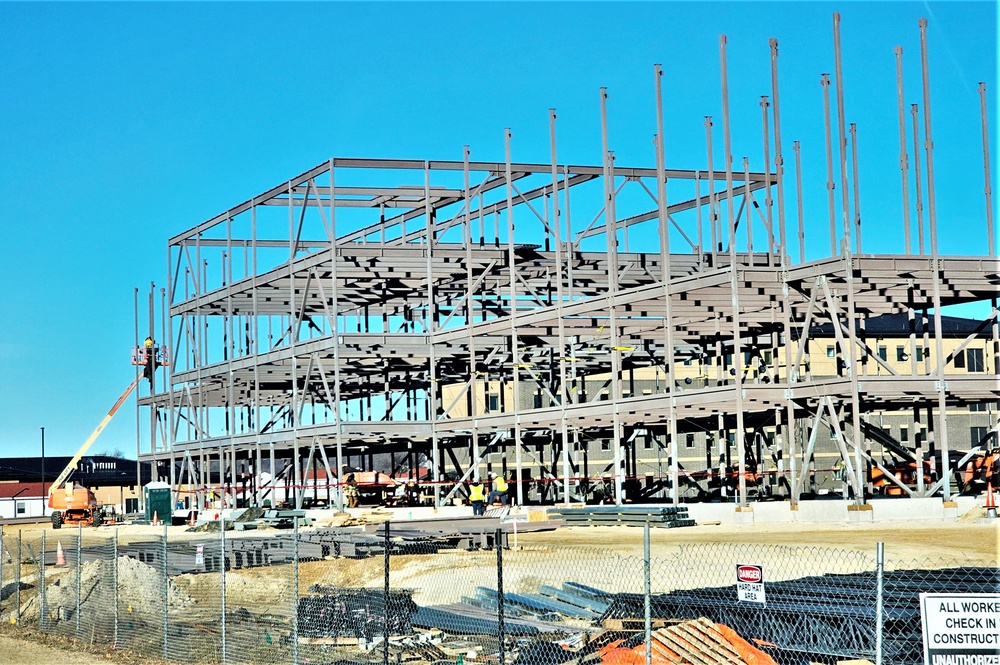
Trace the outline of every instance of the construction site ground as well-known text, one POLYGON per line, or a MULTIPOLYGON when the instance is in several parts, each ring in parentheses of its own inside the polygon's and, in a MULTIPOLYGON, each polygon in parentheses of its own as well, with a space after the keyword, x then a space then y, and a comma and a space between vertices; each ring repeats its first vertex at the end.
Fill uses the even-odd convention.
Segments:
POLYGON ((46 634, 30 629, 8 625, 0 627, 0 661, 6 665, 154 665, 164 662, 159 660, 127 651, 113 649, 108 645, 86 645, 68 638, 46 634))
MULTIPOLYGON (((1000 519, 989 525, 981 522, 982 510, 975 510, 953 522, 835 523, 787 523, 711 524, 651 531, 651 557, 667 559, 686 546, 715 544, 784 546, 788 569, 794 570, 796 561, 822 548, 857 551, 874 555, 876 543, 885 542, 886 560, 903 562, 940 560, 960 565, 997 565, 1000 560, 1000 519)), ((527 590, 550 574, 559 560, 571 558, 583 583, 600 583, 601 560, 611 555, 642 558, 643 529, 618 525, 614 527, 563 527, 553 531, 518 534, 516 544, 519 565, 504 574, 511 591, 527 590)), ((473 577, 494 558, 493 552, 448 550, 432 555, 399 555, 392 558, 391 573, 393 587, 413 589, 416 603, 451 603, 450 595, 461 596, 460 584, 442 585, 442 580, 462 578, 464 569, 473 577)), ((0 631, 0 662, 34 664, 58 662, 67 665, 85 665, 98 662, 149 663, 158 661, 96 646, 82 649, 60 638, 6 624, 0 631), (25 648, 25 639, 42 646, 25 648)), ((303 594, 313 584, 359 587, 381 587, 383 562, 379 559, 302 561, 300 565, 299 589, 303 594)), ((254 607, 262 597, 288 597, 289 572, 280 568, 262 567, 227 572, 227 603, 254 607)), ((175 577, 172 582, 210 614, 219 600, 219 575, 200 574, 175 577)), ((120 541, 146 540, 163 535, 163 527, 120 526, 120 541)), ((48 537, 75 538, 76 529, 53 532, 48 525, 18 526, 26 538, 48 528, 48 537)), ((189 533, 185 527, 168 527, 169 539, 205 539, 207 534, 189 533)), ((82 529, 85 544, 94 538, 111 536, 105 527, 100 531, 82 529)), ((363 522, 365 511, 355 513, 363 522)), ((287 530, 270 533, 289 534, 287 530)))

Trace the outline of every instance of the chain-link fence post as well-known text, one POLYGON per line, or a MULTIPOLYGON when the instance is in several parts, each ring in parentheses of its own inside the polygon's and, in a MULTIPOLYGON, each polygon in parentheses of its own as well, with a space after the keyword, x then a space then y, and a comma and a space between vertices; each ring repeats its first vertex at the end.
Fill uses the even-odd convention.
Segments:
POLYGON ((81 594, 82 588, 82 521, 78 525, 76 556, 76 571, 75 626, 75 637, 79 640, 80 634, 81 594))
POLYGON ((163 605, 163 656, 164 660, 169 660, 168 641, 168 612, 169 608, 168 565, 167 552, 168 526, 166 520, 163 525, 162 547, 161 551, 162 555, 162 583, 163 605))
POLYGON ((17 557, 15 568, 17 582, 16 587, 16 619, 18 624, 20 624, 21 618, 21 582, 22 576, 21 572, 22 550, 22 533, 20 529, 18 532, 17 557))
POLYGON ((119 637, 119 606, 118 601, 119 595, 119 591, 118 587, 119 583, 118 562, 119 556, 119 531, 117 526, 114 531, 113 548, 113 562, 112 571, 113 581, 112 592, 114 605, 113 646, 117 648, 119 637))
POLYGON ((498 528, 495 533, 495 542, 497 565, 497 604, 498 626, 499 655, 498 662, 499 665, 505 665, 505 629, 503 575, 503 554, 502 529, 498 528))
POLYGON ((298 517, 293 517, 293 524, 294 549, 293 554, 293 574, 294 608, 292 628, 292 659, 293 665, 297 665, 298 661, 299 619, 299 524, 298 517))
POLYGON ((651 628, 651 583, 650 524, 648 520, 644 524, 644 531, 643 535, 644 551, 643 557, 644 567, 644 624, 645 646, 645 665, 652 665, 651 628))
POLYGON ((226 615, 227 611, 226 598, 226 551, 225 520, 224 516, 220 516, 220 575, 221 597, 221 663, 225 665, 227 658, 227 626, 226 615))
POLYGON ((876 546, 876 620, 875 651, 875 665, 882 665, 882 659, 884 596, 883 597, 884 587, 884 542, 878 542, 876 546))
POLYGON ((41 543, 41 551, 38 564, 39 570, 39 624, 40 630, 45 631, 47 622, 46 594, 45 573, 46 534, 43 529, 41 543))
POLYGON ((384 526, 384 606, 383 635, 383 665, 389 665, 390 603, 390 521, 385 521, 384 526))

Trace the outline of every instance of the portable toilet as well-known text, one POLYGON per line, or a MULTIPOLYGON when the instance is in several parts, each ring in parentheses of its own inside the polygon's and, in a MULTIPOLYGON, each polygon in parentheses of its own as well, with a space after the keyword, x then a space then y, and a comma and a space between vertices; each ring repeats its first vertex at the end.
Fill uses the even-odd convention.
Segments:
POLYGON ((161 522, 169 524, 172 518, 171 493, 170 485, 165 482, 156 481, 148 483, 144 488, 145 508, 145 518, 148 523, 152 523, 156 516, 161 522))

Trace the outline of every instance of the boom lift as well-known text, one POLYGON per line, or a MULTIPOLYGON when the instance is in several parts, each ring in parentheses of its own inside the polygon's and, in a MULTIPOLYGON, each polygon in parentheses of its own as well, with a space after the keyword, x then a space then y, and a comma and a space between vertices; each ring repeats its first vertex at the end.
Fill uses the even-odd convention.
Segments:
POLYGON ((169 364, 166 349, 157 347, 151 338, 147 338, 143 346, 133 349, 132 364, 143 366, 143 372, 139 374, 124 391, 106 415, 58 476, 49 488, 48 505, 51 510, 51 521, 54 529, 59 529, 64 524, 84 524, 90 526, 100 526, 104 521, 103 511, 95 496, 91 490, 73 482, 66 482, 80 460, 85 454, 143 378, 148 378, 152 387, 155 368, 169 364), (61 487, 65 481, 65 488, 61 487))

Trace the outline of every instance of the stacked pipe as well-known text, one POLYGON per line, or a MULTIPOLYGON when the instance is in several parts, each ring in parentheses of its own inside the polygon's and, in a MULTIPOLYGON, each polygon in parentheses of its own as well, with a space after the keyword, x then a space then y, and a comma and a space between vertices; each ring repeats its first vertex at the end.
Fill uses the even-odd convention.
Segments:
POLYGON ((688 517, 688 509, 684 506, 592 506, 576 508, 556 508, 548 510, 549 516, 564 520, 566 526, 642 526, 648 522, 652 527, 669 528, 696 526, 696 521, 688 517))

